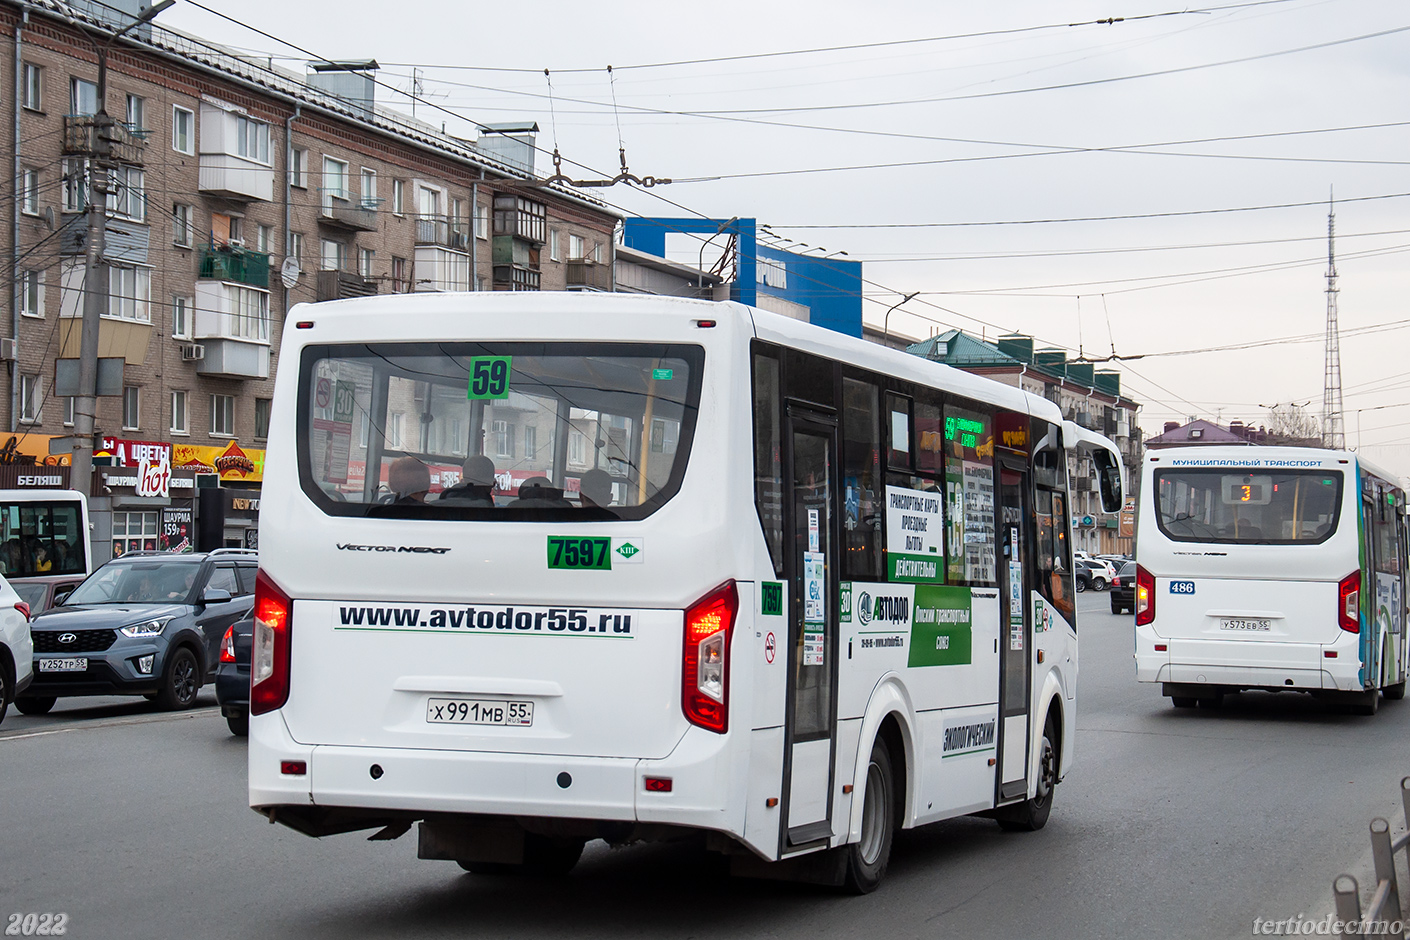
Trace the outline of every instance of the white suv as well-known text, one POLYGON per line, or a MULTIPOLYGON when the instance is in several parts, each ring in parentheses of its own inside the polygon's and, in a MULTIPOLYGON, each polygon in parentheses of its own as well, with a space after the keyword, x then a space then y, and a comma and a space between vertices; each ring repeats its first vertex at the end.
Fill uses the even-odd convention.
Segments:
POLYGON ((33 676, 33 648, 29 622, 29 607, 4 578, 0 575, 0 722, 4 718, 10 703, 31 683, 33 676))

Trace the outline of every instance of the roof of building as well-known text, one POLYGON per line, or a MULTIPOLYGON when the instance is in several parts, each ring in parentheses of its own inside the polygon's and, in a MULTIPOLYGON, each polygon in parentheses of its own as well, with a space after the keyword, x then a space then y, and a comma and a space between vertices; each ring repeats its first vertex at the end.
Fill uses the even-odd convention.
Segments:
POLYGON ((912 354, 958 367, 982 366, 1022 365, 1021 361, 1001 351, 991 344, 974 338, 960 330, 948 330, 908 347, 906 351, 912 354))
MULTIPOLYGON (((242 54, 213 42, 154 22, 121 37, 119 43, 179 59, 200 70, 215 72, 228 79, 309 108, 315 108, 349 122, 362 125, 509 179, 532 180, 542 178, 524 168, 485 151, 430 124, 385 106, 374 104, 368 113, 364 106, 307 84, 302 75, 274 65, 271 59, 242 54)), ((8 6, 45 12, 60 21, 110 32, 113 27, 102 18, 58 0, 2 0, 8 6)), ((608 216, 622 218, 624 213, 591 196, 556 184, 542 188, 544 192, 585 205, 608 216)), ((526 126, 521 122, 511 125, 476 125, 501 134, 503 126, 526 126)), ((348 62, 332 63, 341 70, 347 70, 348 62)))
POLYGON ((1011 348, 1023 352, 1022 356, 1014 355, 992 342, 978 338, 957 329, 950 329, 908 346, 906 352, 962 369, 993 369, 1023 371, 1051 382, 1079 387, 1128 407, 1136 407, 1135 402, 1121 394, 1119 372, 1095 372, 1095 364, 1088 361, 1066 361, 1063 350, 1039 350, 1034 354, 1032 338, 1018 335, 1000 339, 1011 348), (1040 361, 1042 356, 1055 355, 1055 361, 1040 361))
POLYGON ((1145 442, 1147 447, 1163 447, 1189 445, 1230 444, 1245 445, 1252 443, 1244 437, 1212 422, 1202 419, 1197 419, 1186 424, 1153 437, 1147 438, 1145 442))

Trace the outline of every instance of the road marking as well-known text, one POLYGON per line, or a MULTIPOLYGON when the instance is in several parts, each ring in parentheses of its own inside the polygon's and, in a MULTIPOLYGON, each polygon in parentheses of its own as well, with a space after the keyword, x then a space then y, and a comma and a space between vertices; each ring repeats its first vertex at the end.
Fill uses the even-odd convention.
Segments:
POLYGON ((218 710, 210 707, 173 715, 152 715, 94 721, 90 724, 72 725, 61 728, 19 732, 7 734, 0 733, 0 742, 45 736, 83 730, 192 719, 205 716, 212 712, 218 714, 218 710))

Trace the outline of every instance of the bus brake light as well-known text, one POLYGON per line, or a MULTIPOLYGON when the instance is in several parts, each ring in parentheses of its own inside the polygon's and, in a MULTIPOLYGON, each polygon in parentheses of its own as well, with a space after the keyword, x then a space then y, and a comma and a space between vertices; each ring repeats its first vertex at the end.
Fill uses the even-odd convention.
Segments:
POLYGON ((1143 567, 1138 565, 1136 571, 1135 586, 1135 619, 1138 626, 1151 624, 1155 618, 1156 607, 1155 598, 1155 580, 1153 575, 1143 567))
POLYGON ((728 724, 728 658, 733 624, 738 608, 738 595, 734 580, 730 579, 686 610, 682 665, 682 703, 685 716, 691 723, 717 733, 726 733, 728 724))
POLYGON ((1339 626, 1344 630, 1351 633, 1359 633, 1359 598, 1361 583, 1361 574, 1359 570, 1348 575, 1340 581, 1338 591, 1339 598, 1338 615, 1339 626))
POLYGON ((287 702, 290 684, 290 640, 291 600, 269 577, 262 568, 257 572, 254 611, 254 629, 251 657, 251 675, 250 714, 257 715, 278 709, 287 702))

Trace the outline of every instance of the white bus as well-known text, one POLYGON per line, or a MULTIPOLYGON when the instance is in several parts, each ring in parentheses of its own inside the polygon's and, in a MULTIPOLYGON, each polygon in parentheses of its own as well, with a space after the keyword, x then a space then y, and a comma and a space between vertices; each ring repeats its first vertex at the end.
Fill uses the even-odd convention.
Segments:
POLYGON ((1073 758, 1077 654, 1065 453, 1084 442, 1107 468, 1109 506, 1121 505, 1114 445, 1064 420, 1053 403, 922 359, 742 305, 610 294, 480 293, 381 297, 295 307, 285 329, 264 486, 249 739, 250 806, 311 837, 376 827, 392 839, 419 821, 419 857, 453 860, 471 872, 505 866, 564 871, 592 838, 616 843, 695 836, 732 857, 735 871, 874 888, 886 870, 893 829, 986 812, 1008 827, 1038 829, 1073 758))
POLYGON ((86 498, 79 491, 55 489, 0 490, 0 573, 12 582, 38 577, 65 575, 87 575, 91 572, 90 532, 86 498))
POLYGON ((1138 513, 1135 653, 1138 681, 1157 682, 1176 707, 1218 706, 1224 695, 1246 689, 1305 691, 1365 714, 1375 714, 1381 695, 1398 700, 1405 695, 1406 564, 1405 493, 1392 475, 1376 470, 1352 452, 1280 446, 1199 446, 1150 451, 1144 464, 1138 513))

